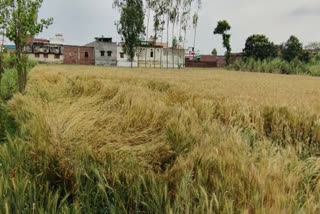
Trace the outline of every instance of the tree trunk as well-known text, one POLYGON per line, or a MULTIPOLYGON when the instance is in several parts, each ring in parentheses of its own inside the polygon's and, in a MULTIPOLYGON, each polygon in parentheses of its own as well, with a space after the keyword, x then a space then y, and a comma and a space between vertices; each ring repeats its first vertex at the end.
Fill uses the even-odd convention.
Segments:
POLYGON ((18 78, 18 89, 20 93, 23 93, 25 90, 27 82, 27 56, 24 56, 22 52, 22 50, 23 46, 21 44, 17 43, 16 44, 16 62, 18 78))
POLYGON ((139 60, 140 62, 140 56, 141 50, 142 49, 138 48, 137 61, 137 66, 139 69, 140 65, 140 64, 139 60))
POLYGON ((175 20, 173 21, 172 34, 172 60, 173 70, 175 67, 174 52, 175 48, 173 43, 174 37, 175 24, 175 20))
POLYGON ((1 94, 1 88, 2 76, 4 72, 3 57, 4 41, 4 32, 5 32, 3 29, 3 34, 2 41, 0 45, 1 50, 0 51, 0 96, 1 94))
MULTIPOLYGON (((148 10, 147 23, 146 34, 146 38, 147 42, 149 38, 147 37, 149 36, 148 33, 149 29, 150 15, 150 7, 148 10)), ((146 50, 145 53, 145 67, 147 67, 147 49, 144 50, 146 50)))
POLYGON ((169 58, 169 18, 170 18, 168 14, 167 21, 167 60, 166 58, 167 62, 167 70, 169 67, 169 60, 168 62, 169 58))
POLYGON ((163 28, 162 26, 161 39, 161 46, 162 46, 160 54, 161 54, 160 57, 160 70, 162 68, 162 64, 163 52, 163 28))
POLYGON ((154 46, 154 68, 156 68, 156 54, 157 50, 156 46, 157 38, 157 31, 155 31, 154 44, 155 48, 154 46))
MULTIPOLYGON (((182 24, 180 20, 179 34, 178 36, 179 36, 178 40, 179 42, 177 43, 180 43, 181 32, 182 24)), ((182 67, 180 65, 180 56, 181 58, 180 52, 180 48, 179 46, 178 59, 178 68, 182 67)))
POLYGON ((194 37, 193 47, 194 49, 193 53, 194 55, 194 59, 192 60, 195 60, 195 53, 196 49, 195 46, 196 42, 197 30, 197 26, 195 26, 194 37))
POLYGON ((3 55, 1 50, 0 57, 0 96, 1 94, 1 87, 2 75, 4 71, 3 64, 3 55))
POLYGON ((22 61, 21 50, 20 45, 16 45, 16 64, 17 68, 18 82, 18 89, 20 93, 23 93, 24 92, 23 81, 23 70, 22 61))

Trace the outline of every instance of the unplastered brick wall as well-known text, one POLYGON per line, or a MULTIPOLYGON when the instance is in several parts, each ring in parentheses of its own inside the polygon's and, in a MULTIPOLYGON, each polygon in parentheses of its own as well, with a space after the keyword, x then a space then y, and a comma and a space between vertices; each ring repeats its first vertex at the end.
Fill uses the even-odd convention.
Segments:
POLYGON ((75 46, 64 46, 64 64, 73 64, 90 65, 94 65, 95 63, 95 54, 94 49, 93 47, 75 46))

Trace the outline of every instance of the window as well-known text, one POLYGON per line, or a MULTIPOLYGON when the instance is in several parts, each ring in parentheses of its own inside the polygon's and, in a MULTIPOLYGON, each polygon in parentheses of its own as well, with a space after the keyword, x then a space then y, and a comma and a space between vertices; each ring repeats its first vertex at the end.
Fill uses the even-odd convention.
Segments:
POLYGON ((120 54, 120 58, 124 58, 124 53, 122 51, 120 54))
POLYGON ((105 55, 105 51, 100 51, 101 57, 104 57, 105 55))
POLYGON ((150 55, 151 59, 152 58, 154 57, 154 53, 153 50, 151 50, 150 55))
POLYGON ((107 51, 108 57, 111 57, 112 55, 112 51, 107 51))
POLYGON ((39 53, 35 53, 35 58, 40 58, 40 54, 39 53))
POLYGON ((44 58, 48 58, 48 54, 46 52, 44 55, 44 58))
POLYGON ((89 57, 89 53, 87 52, 85 52, 85 58, 88 58, 89 57))
POLYGON ((59 54, 55 54, 54 58, 56 59, 60 59, 60 55, 59 54))

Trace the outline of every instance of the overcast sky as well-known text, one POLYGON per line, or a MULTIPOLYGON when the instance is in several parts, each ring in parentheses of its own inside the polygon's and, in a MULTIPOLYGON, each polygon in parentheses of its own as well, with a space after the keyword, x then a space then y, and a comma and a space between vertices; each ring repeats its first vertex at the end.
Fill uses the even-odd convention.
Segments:
MULTIPOLYGON (((289 38, 290 35, 296 35, 305 45, 310 42, 315 41, 320 41, 320 32, 319 28, 320 16, 320 0, 212 0, 203 0, 203 5, 199 17, 199 21, 198 34, 196 46, 201 50, 201 53, 210 53, 214 47, 218 49, 219 54, 224 53, 220 36, 214 36, 212 32, 215 27, 218 20, 225 19, 232 25, 231 35, 232 33, 231 44, 234 52, 238 52, 242 50, 246 39, 249 35, 256 34, 265 34, 276 43, 281 43, 289 38)), ((51 37, 57 33, 62 33, 67 44, 83 45, 92 41, 94 37, 103 35, 112 37, 117 41, 121 40, 117 33, 114 23, 118 18, 118 12, 112 8, 112 0, 44 0, 43 6, 40 12, 40 17, 53 17, 55 23, 38 36, 45 38, 51 37)), ((193 32, 190 31, 188 38, 188 45, 191 46, 193 39, 193 32)))

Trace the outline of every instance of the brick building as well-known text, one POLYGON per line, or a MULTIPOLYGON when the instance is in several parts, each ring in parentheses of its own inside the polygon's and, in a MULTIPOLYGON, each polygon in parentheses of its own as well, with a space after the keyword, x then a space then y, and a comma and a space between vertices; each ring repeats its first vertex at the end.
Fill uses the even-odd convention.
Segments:
POLYGON ((64 48, 64 64, 71 64, 90 65, 95 65, 95 49, 94 47, 76 46, 69 45, 65 45, 64 48))
MULTIPOLYGON (((221 56, 205 55, 201 55, 193 60, 191 60, 187 55, 186 58, 186 67, 197 67, 208 68, 212 68, 219 67, 217 68, 225 67, 226 65, 226 61, 225 56, 221 56)), ((242 53, 233 53, 231 54, 230 63, 234 63, 236 61, 242 59, 242 53)))

